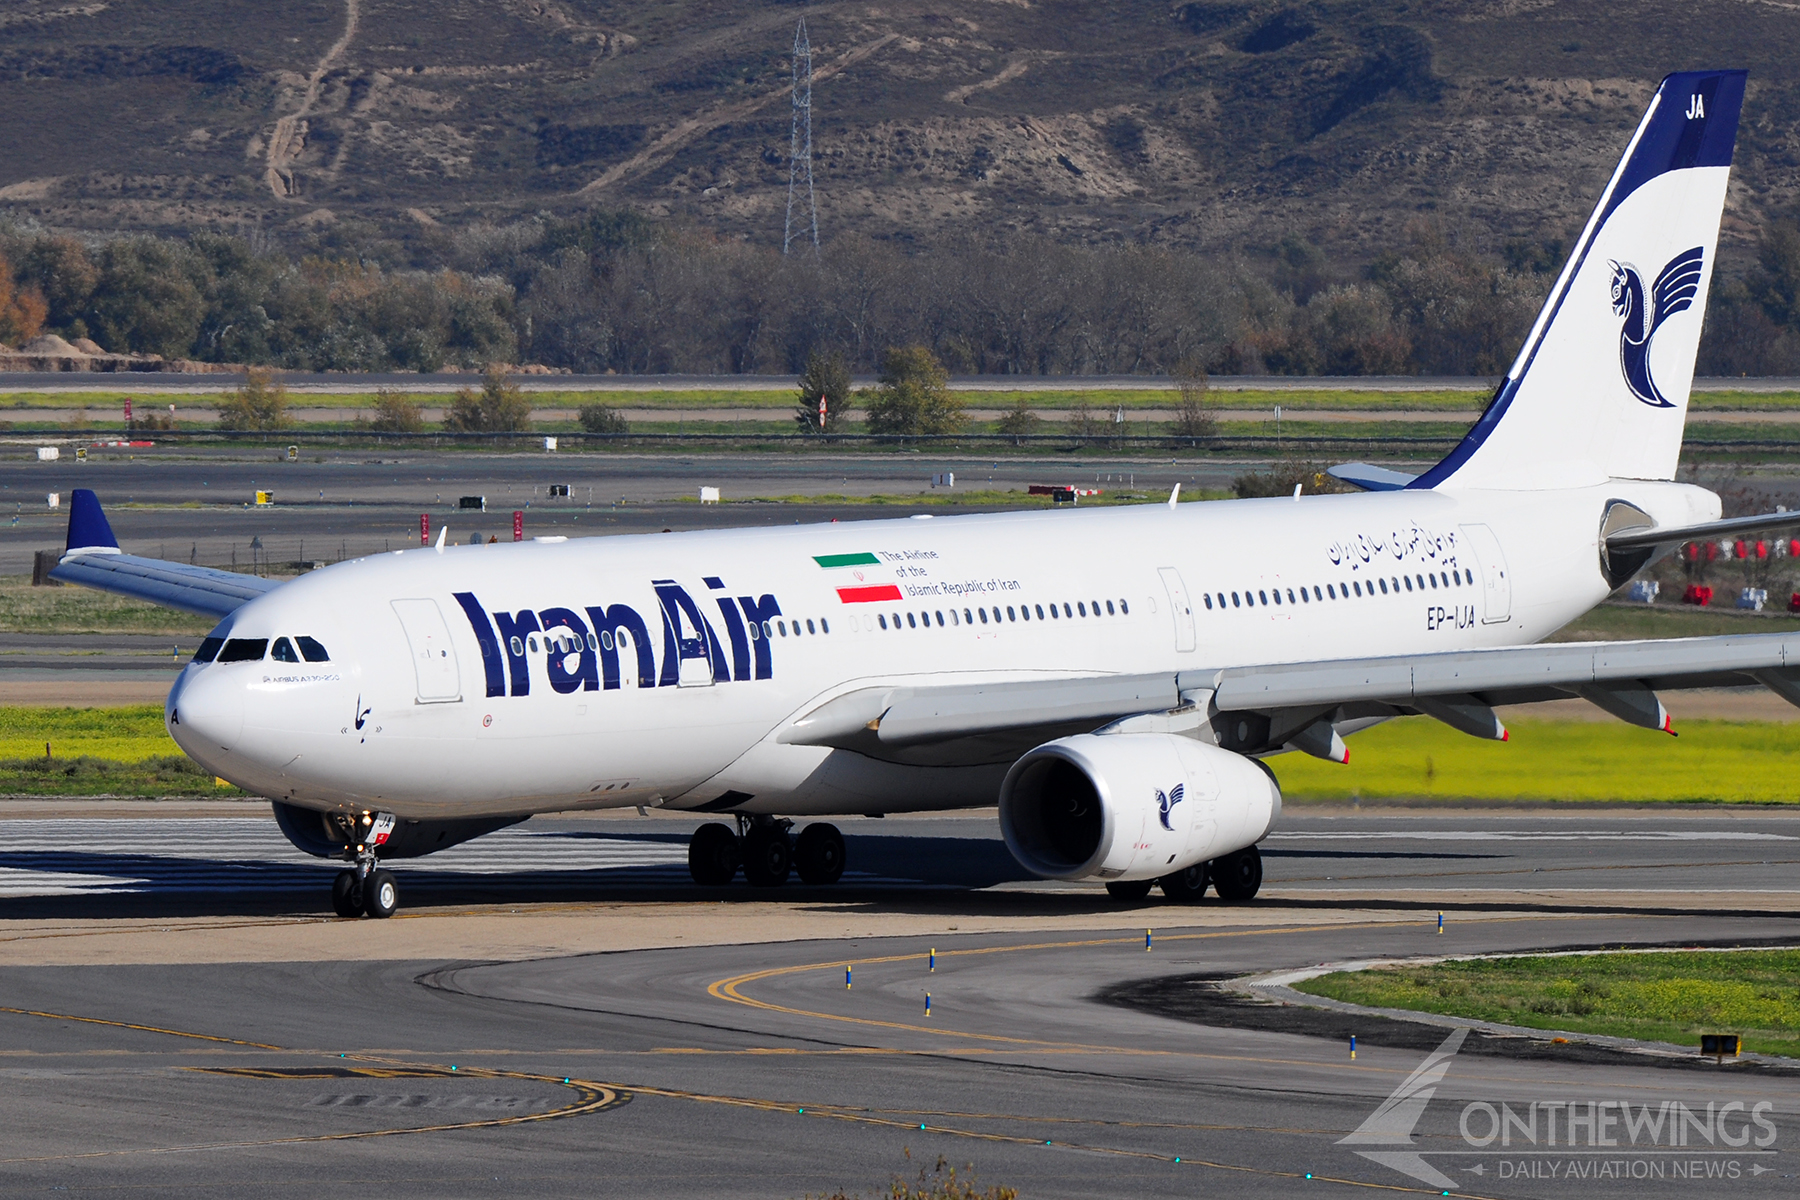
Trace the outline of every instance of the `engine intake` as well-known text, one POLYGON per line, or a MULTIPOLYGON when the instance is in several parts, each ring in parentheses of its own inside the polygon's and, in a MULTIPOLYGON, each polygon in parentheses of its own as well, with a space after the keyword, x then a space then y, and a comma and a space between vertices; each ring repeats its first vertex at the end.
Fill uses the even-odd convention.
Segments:
POLYGON ((1021 864, 1039 876, 1069 880, 1094 877, 1109 880, 1154 879, 1253 845, 1265 836, 1280 812, 1281 794, 1272 774, 1257 761, 1190 738, 1165 734, 1086 734, 1051 741, 1028 752, 1011 768, 1002 785, 999 804, 1000 824, 1008 847, 1021 864))

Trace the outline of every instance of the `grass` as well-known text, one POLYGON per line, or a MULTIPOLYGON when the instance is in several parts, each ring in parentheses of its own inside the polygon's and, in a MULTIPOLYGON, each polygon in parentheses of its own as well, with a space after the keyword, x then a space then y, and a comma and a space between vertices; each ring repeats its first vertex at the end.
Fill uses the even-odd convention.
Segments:
POLYGON ((83 587, 32 587, 28 577, 0 577, 0 633, 77 633, 203 635, 217 623, 215 619, 193 615, 83 587))
POLYGON ((1667 1042, 1698 1047, 1700 1033, 1737 1033, 1751 1052, 1793 1056, 1800 1051, 1800 950, 1756 950, 1724 952, 1663 952, 1483 959, 1329 974, 1293 986, 1309 994, 1357 1004, 1415 1010, 1528 1027, 1667 1042))
POLYGON ((0 760, 43 760, 46 742, 50 744, 52 761, 89 756, 127 764, 183 753, 165 730, 161 705, 137 705, 107 708, 64 708, 29 706, 0 706, 0 760))
POLYGON ((1349 739, 1350 763, 1342 766, 1293 752, 1269 760, 1287 799, 1309 801, 1394 800, 1585 802, 1671 802, 1788 804, 1800 799, 1800 724, 1696 720, 1679 725, 1679 738, 1611 721, 1521 720, 1509 723, 1510 742, 1502 743, 1470 737, 1426 717, 1407 717, 1362 732, 1349 739))
POLYGON ((58 796, 162 796, 183 795, 242 796, 237 788, 218 786, 211 772, 185 756, 165 731, 160 705, 141 705, 115 708, 0 707, 0 794, 58 796), (51 755, 43 753, 49 742, 51 755))
MULTIPOLYGON (((1729 608, 1693 607, 1665 603, 1658 606, 1624 603, 1610 603, 1598 607, 1552 636, 1551 641, 1619 640, 1703 636, 1723 634, 1756 634, 1800 631, 1800 616, 1758 614, 1729 608)), ((1671 590, 1665 584, 1664 595, 1671 590)))

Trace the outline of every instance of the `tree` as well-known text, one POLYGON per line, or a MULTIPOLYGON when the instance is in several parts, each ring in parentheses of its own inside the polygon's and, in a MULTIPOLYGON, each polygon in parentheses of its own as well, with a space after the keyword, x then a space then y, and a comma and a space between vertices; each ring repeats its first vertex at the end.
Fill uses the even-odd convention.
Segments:
POLYGON ((1066 426, 1070 433, 1081 443, 1085 443, 1099 435, 1101 423, 1084 397, 1080 397, 1072 407, 1066 426))
POLYGON ((1759 269, 1747 280, 1750 293, 1773 323, 1800 331, 1800 224, 1777 221, 1763 231, 1759 248, 1759 269))
POLYGON ((870 393, 866 409, 866 425, 870 432, 887 434, 942 435, 957 432, 966 422, 961 402, 948 392, 948 374, 929 349, 923 346, 889 349, 884 357, 879 386, 870 393))
POLYGON ((1015 445, 1022 444, 1022 438, 1034 433, 1040 422, 1039 417, 1029 409, 1026 399, 1021 395, 1013 408, 1001 417, 998 423, 999 432, 1012 437, 1015 445))
POLYGON ((422 407, 405 393, 394 389, 378 389, 375 394, 374 415, 368 422, 368 427, 375 432, 401 433, 418 433, 424 430, 422 407))
POLYGON ((522 432, 531 429, 530 405, 519 387, 511 381, 500 363, 489 364, 480 392, 467 387, 459 389, 445 415, 444 427, 447 432, 522 432))
POLYGON ((100 279, 90 301, 91 335, 112 352, 155 353, 171 359, 191 353, 202 323, 206 303, 196 276, 205 276, 206 263, 181 243, 138 237, 109 242, 100 253, 100 279))
POLYGON ((823 354, 815 351, 808 356, 805 370, 800 379, 794 419, 807 432, 820 432, 819 407, 823 396, 827 413, 825 429, 836 429, 847 413, 851 384, 850 371, 841 354, 834 352, 823 354))
POLYGON ((285 428, 293 423, 286 411, 287 395, 285 384, 266 368, 252 368, 247 371, 245 383, 221 402, 218 412, 218 424, 220 428, 237 431, 267 431, 285 428))
POLYGON ((620 411, 613 406, 597 403, 581 407, 578 414, 579 423, 588 434, 623 434, 628 432, 628 423, 620 411))
POLYGON ((1199 439, 1213 437, 1216 433, 1216 422, 1209 400, 1209 378, 1204 366, 1197 358, 1191 356, 1182 358, 1170 372, 1179 394, 1176 416, 1171 430, 1182 443, 1191 446, 1199 439))
POLYGON ((16 287, 10 264, 0 256, 0 344, 18 345, 37 336, 43 326, 47 313, 47 305, 42 295, 33 287, 16 287))

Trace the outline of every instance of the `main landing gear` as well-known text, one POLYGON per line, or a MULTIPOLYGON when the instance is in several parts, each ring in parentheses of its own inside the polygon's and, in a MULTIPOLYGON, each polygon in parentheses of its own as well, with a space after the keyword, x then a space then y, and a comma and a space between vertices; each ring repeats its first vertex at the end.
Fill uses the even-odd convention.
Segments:
POLYGON ((380 866, 374 849, 385 842, 395 823, 392 814, 364 814, 359 820, 348 816, 334 818, 346 840, 340 857, 352 865, 336 874, 332 888, 333 909, 339 917, 350 918, 365 915, 372 918, 391 917, 398 907, 398 888, 393 874, 380 866))
POLYGON ((1242 903, 1253 899, 1260 889, 1263 873, 1260 851, 1255 845, 1214 860, 1194 865, 1156 880, 1110 882, 1106 886, 1108 893, 1116 899, 1131 902, 1141 901, 1147 896, 1153 884, 1161 887, 1167 899, 1180 903, 1195 903, 1203 900, 1210 885, 1226 903, 1242 903))
POLYGON ((689 869, 694 882, 703 886, 722 886, 731 883, 741 867, 746 882, 758 887, 776 887, 785 883, 791 873, 797 873, 804 884, 823 885, 838 882, 845 865, 845 845, 841 833, 831 824, 812 824, 803 829, 797 838, 790 838, 791 821, 762 815, 737 815, 737 830, 717 821, 703 825, 694 833, 689 846, 689 869))

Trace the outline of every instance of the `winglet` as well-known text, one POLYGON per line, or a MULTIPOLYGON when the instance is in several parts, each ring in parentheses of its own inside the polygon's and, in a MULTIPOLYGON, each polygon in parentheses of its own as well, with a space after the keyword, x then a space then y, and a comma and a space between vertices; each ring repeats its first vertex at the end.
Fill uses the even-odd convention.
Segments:
POLYGON ((121 550, 94 491, 83 488, 72 491, 65 557, 83 554, 120 554, 121 550))

